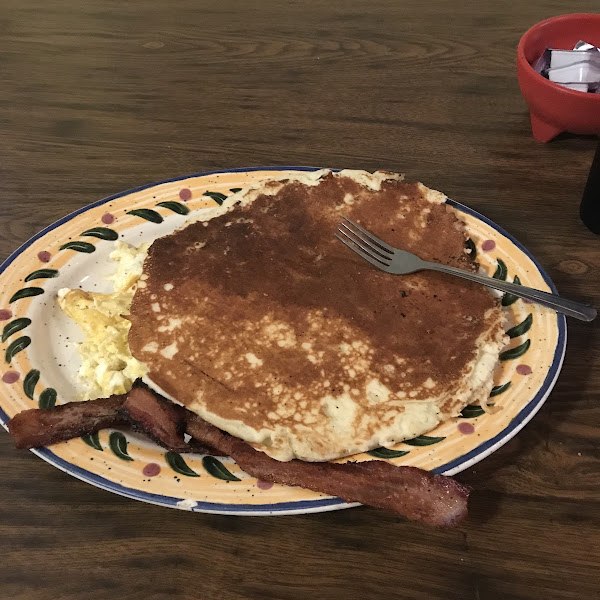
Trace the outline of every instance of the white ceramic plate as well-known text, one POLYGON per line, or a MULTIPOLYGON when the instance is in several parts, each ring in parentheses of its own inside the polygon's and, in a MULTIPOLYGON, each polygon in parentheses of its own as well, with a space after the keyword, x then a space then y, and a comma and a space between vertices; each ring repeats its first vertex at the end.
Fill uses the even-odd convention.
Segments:
MULTIPOLYGON (((283 176, 282 172, 316 169, 291 167, 274 167, 205 173, 145 186, 104 199, 70 214, 37 234, 11 255, 1 266, 0 318, 3 322, 3 371, 0 386, 0 420, 4 426, 19 410, 67 402, 77 397, 79 359, 74 345, 83 339, 79 329, 56 306, 56 290, 65 287, 104 292, 113 291, 105 278, 115 265, 108 257, 118 239, 134 245, 168 234, 185 222, 187 213, 213 207, 233 191, 270 176, 283 176)), ((298 488, 267 484, 246 475, 229 459, 169 453, 132 432, 108 431, 34 450, 38 456, 74 476, 115 493, 166 506, 206 512, 251 515, 304 513, 339 509, 350 506, 341 500, 298 488)), ((512 438, 537 412, 550 392, 559 373, 566 345, 566 325, 564 317, 544 308, 505 297, 507 317, 513 338, 495 375, 494 400, 498 409, 494 414, 485 414, 477 407, 467 407, 461 416, 441 425, 426 436, 356 457, 358 461, 376 458, 453 475, 482 459, 512 438)), ((479 214, 459 204, 449 201, 466 222, 479 263, 497 277, 512 280, 516 275, 524 285, 555 291, 553 284, 530 253, 501 228, 479 214)))

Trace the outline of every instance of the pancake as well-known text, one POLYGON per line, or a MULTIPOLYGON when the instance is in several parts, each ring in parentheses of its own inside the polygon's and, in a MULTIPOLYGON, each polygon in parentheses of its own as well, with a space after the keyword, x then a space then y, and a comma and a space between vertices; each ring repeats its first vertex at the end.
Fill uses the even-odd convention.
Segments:
POLYGON ((391 173, 341 172, 322 171, 293 179, 270 180, 238 192, 210 214, 151 245, 131 307, 129 341, 132 355, 148 367, 148 377, 158 388, 208 421, 278 460, 327 461, 415 437, 458 414, 468 403, 482 403, 488 398, 499 353, 503 345, 502 313, 497 300, 482 286, 438 273, 424 272, 395 278, 374 268, 346 248, 332 236, 344 214, 395 246, 418 254, 421 258, 473 270, 478 267, 465 250, 465 228, 456 211, 444 203, 445 195, 391 173))

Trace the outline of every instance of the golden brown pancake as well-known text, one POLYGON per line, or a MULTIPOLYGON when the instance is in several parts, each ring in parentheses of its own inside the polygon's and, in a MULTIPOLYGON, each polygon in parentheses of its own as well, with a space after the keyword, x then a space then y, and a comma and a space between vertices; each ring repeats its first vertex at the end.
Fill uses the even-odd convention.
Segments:
POLYGON ((133 356, 147 365, 150 379, 165 392, 207 420, 278 459, 328 460, 414 437, 459 413, 466 404, 487 399, 492 385, 492 376, 504 338, 501 309, 486 288, 438 273, 426 272, 397 277, 381 272, 352 253, 333 236, 342 217, 348 216, 391 244, 429 260, 474 270, 476 266, 464 249, 464 225, 440 193, 390 174, 355 172, 323 172, 296 180, 269 181, 236 194, 217 217, 190 225, 152 243, 131 309, 129 342, 133 356))

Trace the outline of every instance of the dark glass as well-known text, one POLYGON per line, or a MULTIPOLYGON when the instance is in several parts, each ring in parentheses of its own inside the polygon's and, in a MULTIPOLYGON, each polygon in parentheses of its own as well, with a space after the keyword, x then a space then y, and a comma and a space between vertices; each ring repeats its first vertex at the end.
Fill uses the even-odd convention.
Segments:
POLYGON ((600 234, 600 142, 597 147, 586 185, 580 207, 580 215, 583 222, 590 230, 596 234, 600 234))

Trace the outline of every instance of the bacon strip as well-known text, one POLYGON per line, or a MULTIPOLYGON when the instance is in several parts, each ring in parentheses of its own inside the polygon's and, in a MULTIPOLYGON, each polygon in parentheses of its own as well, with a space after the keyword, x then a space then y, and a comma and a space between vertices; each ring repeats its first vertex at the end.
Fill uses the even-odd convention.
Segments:
POLYGON ((142 386, 138 385, 129 392, 121 410, 123 414, 135 430, 142 432, 155 441, 169 450, 177 452, 195 452, 204 454, 223 455, 216 450, 193 440, 191 444, 184 441, 184 435, 186 412, 181 406, 175 404, 142 386))
POLYGON ((84 402, 73 402, 47 409, 32 409, 20 412, 8 422, 8 428, 17 448, 24 449, 45 446, 95 432, 110 427, 115 427, 126 423, 119 411, 125 400, 125 395, 114 395, 110 397, 84 402))
POLYGON ((408 518, 434 527, 449 528, 459 525, 467 516, 467 502, 470 490, 451 478, 441 475, 435 475, 415 467, 399 467, 383 461, 370 461, 358 463, 311 463, 298 460, 280 462, 259 451, 237 438, 233 437, 188 411, 186 430, 190 436, 214 447, 233 458, 240 468, 250 475, 266 481, 304 488, 340 497, 349 502, 358 502, 394 512, 408 518))
POLYGON ((136 430, 143 432, 151 438, 159 442, 172 451, 180 452, 187 447, 183 437, 185 418, 183 414, 178 410, 174 404, 163 400, 139 387, 134 387, 128 394, 122 408, 122 412, 136 430))
POLYGON ((18 449, 45 446, 110 427, 133 423, 162 444, 177 451, 189 450, 217 455, 222 454, 231 456, 246 473, 259 479, 291 486, 297 486, 340 497, 349 502, 358 502, 391 511, 433 527, 453 527, 459 525, 467 516, 467 502, 470 489, 443 475, 435 475, 413 467, 398 467, 383 461, 370 461, 359 463, 311 463, 297 460, 280 462, 253 448, 247 443, 224 432, 187 410, 157 396, 151 391, 142 387, 136 387, 126 396, 116 396, 84 402, 74 402, 47 409, 33 409, 21 412, 8 422, 8 427, 18 449), (183 427, 200 445, 186 444, 183 437, 183 427))

